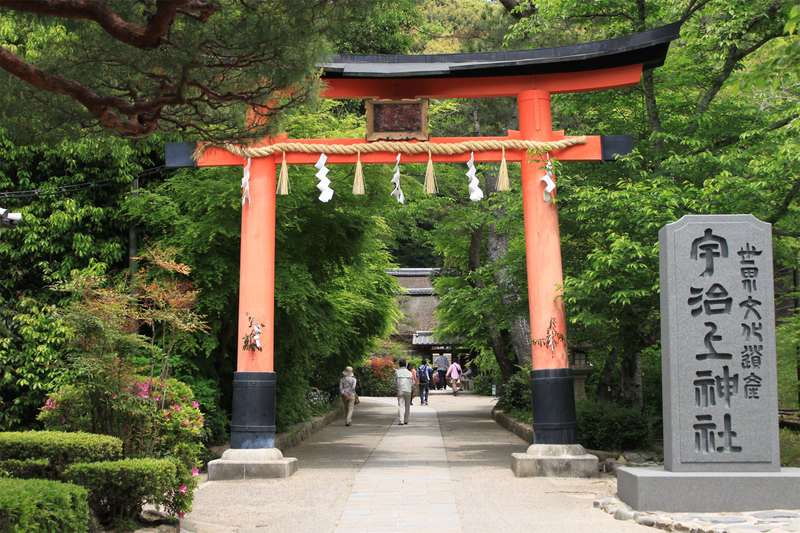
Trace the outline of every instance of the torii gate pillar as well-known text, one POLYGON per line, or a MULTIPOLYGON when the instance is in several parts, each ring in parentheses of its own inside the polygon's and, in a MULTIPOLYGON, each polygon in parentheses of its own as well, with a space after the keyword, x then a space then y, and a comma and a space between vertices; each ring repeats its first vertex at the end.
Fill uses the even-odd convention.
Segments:
POLYGON ((275 267, 276 191, 276 165, 274 157, 253 158, 250 164, 249 194, 242 207, 240 263, 239 312, 238 339, 243 339, 255 331, 250 322, 257 324, 260 331, 258 338, 258 350, 239 344, 237 354, 237 370, 234 374, 230 449, 226 450, 220 459, 208 463, 208 480, 227 480, 251 478, 285 478, 297 471, 297 458, 286 458, 275 445, 276 374, 274 370, 274 301, 275 267))
MULTIPOLYGON (((566 318, 560 288, 563 282, 559 226, 556 202, 544 200, 545 183, 541 179, 545 162, 540 158, 527 158, 521 162, 521 171, 529 301, 532 347, 532 367, 531 378, 534 444, 577 444, 577 424, 575 414, 572 373, 569 368, 566 344, 566 318)), ((521 136, 527 139, 548 140, 553 136, 549 92, 541 90, 525 90, 517 95, 521 136)))
MULTIPOLYGON (((516 477, 546 476, 595 477, 598 471, 598 458, 585 452, 578 442, 572 372, 569 367, 566 346, 566 320, 561 291, 563 280, 558 216, 556 202, 543 200, 546 184, 540 179, 545 161, 540 156, 521 160, 521 174, 532 348, 531 384, 533 423, 533 443, 525 453, 512 453, 511 467, 516 477)), ((521 137, 527 139, 548 140, 553 137, 549 91, 531 89, 520 92, 517 96, 521 137)))

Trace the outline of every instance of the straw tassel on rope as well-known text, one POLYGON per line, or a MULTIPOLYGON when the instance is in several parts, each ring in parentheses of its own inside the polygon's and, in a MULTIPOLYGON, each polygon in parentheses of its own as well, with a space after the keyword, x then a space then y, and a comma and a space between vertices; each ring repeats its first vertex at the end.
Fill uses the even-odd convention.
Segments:
POLYGON ((277 195, 288 195, 290 192, 288 177, 288 170, 286 162, 286 154, 287 153, 283 152, 283 158, 280 170, 278 183, 277 188, 277 195))
POLYGON ((510 181, 508 173, 507 164, 505 157, 505 149, 503 146, 502 151, 502 156, 498 175, 497 190, 500 191, 506 191, 510 190, 510 181))
POLYGON ((352 193, 355 195, 361 195, 365 194, 365 186, 363 173, 362 166, 360 158, 360 150, 357 154, 357 160, 355 170, 355 174, 352 193))
POLYGON ((425 178, 424 182, 425 192, 428 194, 436 194, 439 192, 436 184, 433 164, 431 154, 431 152, 428 152, 429 157, 427 165, 425 178))

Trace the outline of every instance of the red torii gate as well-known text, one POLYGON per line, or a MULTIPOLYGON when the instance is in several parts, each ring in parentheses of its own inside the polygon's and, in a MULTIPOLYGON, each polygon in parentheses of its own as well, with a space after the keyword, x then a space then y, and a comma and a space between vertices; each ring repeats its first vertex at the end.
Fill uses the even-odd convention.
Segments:
MULTIPOLYGON (((321 96, 336 99, 367 98, 384 99, 517 97, 520 131, 509 131, 508 137, 432 138, 428 141, 435 145, 491 140, 506 141, 519 140, 551 143, 570 139, 577 144, 547 151, 560 161, 600 161, 613 159, 615 154, 629 152, 633 140, 625 136, 570 137, 552 129, 550 98, 552 94, 604 90, 639 84, 643 69, 662 65, 670 42, 678 37, 678 23, 653 30, 613 40, 557 48, 490 53, 410 56, 335 56, 323 66, 322 77, 327 85, 321 96)), ((249 202, 242 207, 242 223, 238 339, 252 333, 249 315, 264 325, 259 334, 263 351, 247 350, 240 343, 235 377, 231 448, 236 449, 274 448, 274 386, 273 346, 276 185, 276 167, 284 155, 287 164, 316 164, 320 154, 278 150, 274 154, 250 159, 249 202)), ((534 394, 534 443, 539 444, 575 444, 577 440, 571 372, 568 367, 564 306, 558 288, 563 283, 557 205, 543 200, 542 156, 530 160, 525 149, 506 148, 504 155, 507 161, 520 161, 526 243, 531 339, 555 341, 533 343, 531 381, 534 394)), ((244 166, 248 161, 246 150, 207 147, 196 162, 196 166, 244 166)), ((362 152, 358 155, 327 152, 327 164, 355 164, 358 156, 362 163, 395 163, 397 151, 362 152)), ((366 147, 369 143, 361 139, 297 139, 291 143, 366 147)), ((195 147, 168 146, 167 166, 187 166, 187 154, 195 147)), ((501 148, 474 152, 474 162, 497 162, 504 156, 501 148)), ((443 155, 430 153, 433 162, 467 162, 471 154, 443 155)), ((427 163, 429 152, 403 155, 402 163, 427 163)), ((248 148, 266 147, 286 142, 284 138, 269 139, 248 148)))

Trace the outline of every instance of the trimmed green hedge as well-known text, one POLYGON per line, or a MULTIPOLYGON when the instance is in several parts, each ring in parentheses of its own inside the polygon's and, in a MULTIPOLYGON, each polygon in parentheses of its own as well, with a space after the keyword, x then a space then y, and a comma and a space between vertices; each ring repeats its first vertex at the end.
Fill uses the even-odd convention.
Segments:
POLYGON ((47 477, 56 480, 68 465, 75 463, 101 461, 119 459, 122 455, 122 441, 115 437, 78 432, 70 433, 54 431, 28 431, 24 432, 0 432, 0 461, 10 460, 26 461, 32 458, 38 459, 47 458, 50 462, 50 468, 47 477))
POLYGON ((83 488, 71 484, 54 481, 33 479, 25 480, 10 478, 0 478, 0 531, 11 533, 51 532, 68 533, 83 533, 87 531, 89 518, 87 500, 87 491, 83 488))
POLYGON ((168 505, 176 493, 187 490, 185 485, 176 487, 176 462, 168 459, 123 459, 125 460, 87 463, 76 463, 68 467, 63 474, 64 479, 86 488, 89 492, 88 503, 101 523, 108 524, 117 519, 137 519, 145 502, 161 505, 168 505))
POLYGON ((51 465, 50 460, 46 458, 24 460, 10 459, 0 460, 0 471, 4 471, 13 478, 28 479, 34 478, 43 479, 53 478, 54 474, 51 465))
POLYGON ((601 402, 585 400, 576 403, 579 442, 588 449, 622 451, 648 448, 652 437, 651 424, 646 415, 633 408, 609 402, 601 402))

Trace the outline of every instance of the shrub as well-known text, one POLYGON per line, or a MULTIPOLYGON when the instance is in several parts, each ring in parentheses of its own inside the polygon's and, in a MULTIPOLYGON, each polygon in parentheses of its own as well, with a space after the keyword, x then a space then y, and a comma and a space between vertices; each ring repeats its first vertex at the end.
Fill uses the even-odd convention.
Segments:
POLYGON ((175 461, 167 459, 122 459, 124 460, 73 464, 63 474, 64 479, 86 488, 88 492, 88 504, 99 520, 106 525, 122 519, 137 520, 144 503, 164 506, 169 509, 173 508, 175 495, 188 492, 188 487, 183 485, 174 492, 177 471, 175 461))
POLYGON ((332 402, 331 394, 325 391, 315 388, 311 388, 306 395, 306 399, 310 414, 314 416, 320 416, 330 411, 332 402))
POLYGON ((780 428, 779 432, 780 452, 780 456, 781 466, 788 467, 796 467, 800 466, 800 433, 791 430, 787 428, 780 428))
POLYGON ((358 384, 358 389, 363 396, 395 396, 396 392, 394 387, 393 378, 396 365, 390 358, 372 358, 366 364, 355 369, 355 373, 358 384))
POLYGON ((130 458, 154 457, 159 458, 174 458, 180 465, 174 492, 184 485, 189 489, 173 497, 169 510, 181 516, 190 509, 194 489, 197 484, 196 472, 201 465, 200 460, 204 452, 202 442, 203 416, 190 388, 182 382, 172 379, 162 382, 141 377, 136 377, 123 383, 124 387, 106 391, 99 400, 105 409, 98 412, 91 395, 87 394, 83 385, 75 385, 51 396, 38 417, 48 428, 67 430, 89 430, 96 429, 112 432, 118 431, 124 445, 124 456, 130 458), (99 418, 104 423, 99 426, 92 422, 99 418))
POLYGON ((38 459, 30 459, 26 460, 10 459, 0 460, 0 471, 4 472, 9 476, 16 478, 25 479, 37 478, 42 479, 55 479, 58 475, 53 471, 49 458, 40 458, 38 459))
POLYGON ((475 394, 481 395, 488 396, 492 394, 492 384, 494 383, 495 379, 493 374, 476 374, 473 379, 473 390, 475 394))
POLYGON ((49 459, 49 469, 43 473, 49 478, 57 479, 66 467, 73 463, 117 459, 122 456, 122 441, 116 437, 79 432, 69 433, 54 431, 28 431, 26 432, 8 432, 0 433, 0 460, 12 460, 25 461, 31 459, 49 459))
POLYGON ((579 443, 590 449, 619 451, 645 448, 651 443, 651 431, 648 419, 639 410, 609 402, 600 402, 586 400, 576 403, 579 443))
POLYGON ((530 370, 520 370, 507 381, 498 386, 498 394, 500 397, 498 401, 498 407, 504 411, 509 412, 515 409, 531 411, 531 405, 530 370))
POLYGON ((87 531, 89 518, 86 489, 71 484, 47 480, 23 480, 11 478, 0 478, 0 531, 11 533, 25 533, 37 531, 54 531, 68 533, 83 533, 87 531))

